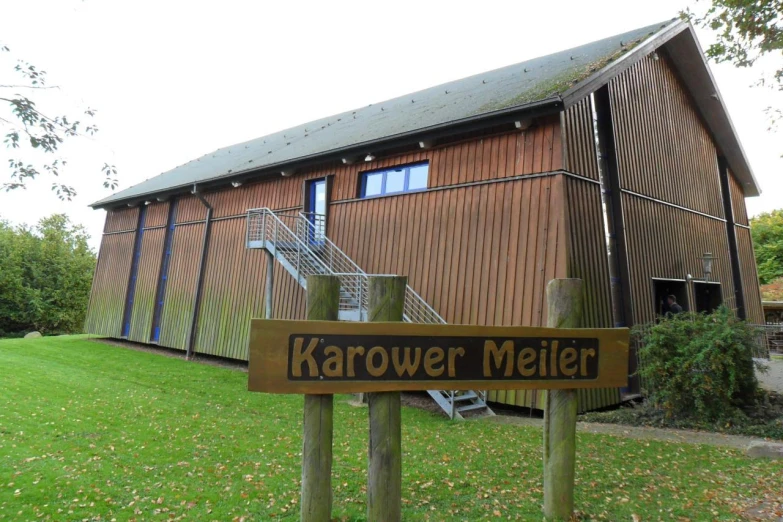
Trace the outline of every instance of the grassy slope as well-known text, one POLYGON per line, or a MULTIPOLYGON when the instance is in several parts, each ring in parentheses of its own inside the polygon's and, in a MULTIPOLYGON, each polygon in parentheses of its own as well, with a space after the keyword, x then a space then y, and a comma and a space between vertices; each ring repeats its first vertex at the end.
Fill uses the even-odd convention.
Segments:
MULTIPOLYGON (((245 373, 108 346, 77 337, 0 341, 0 519, 88 519, 147 520, 177 518, 208 520, 298 518, 302 397, 247 393, 245 373)), ((647 520, 678 518, 734 520, 747 499, 760 499, 783 491, 783 462, 749 460, 732 450, 578 434, 577 507, 587 519, 630 520, 633 513, 647 520)), ((403 487, 405 520, 474 520, 485 516, 518 519, 541 519, 541 435, 539 429, 475 422, 452 423, 417 409, 403 410, 403 487)), ((338 397, 335 416, 334 517, 349 520, 364 519, 367 433, 366 409, 351 408, 338 397)))

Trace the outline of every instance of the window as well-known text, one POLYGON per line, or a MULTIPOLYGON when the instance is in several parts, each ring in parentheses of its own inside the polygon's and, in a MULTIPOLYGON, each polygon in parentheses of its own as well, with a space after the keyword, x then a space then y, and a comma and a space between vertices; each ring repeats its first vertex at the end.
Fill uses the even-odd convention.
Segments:
POLYGON ((654 307, 656 316, 664 316, 671 313, 672 306, 669 302, 669 297, 673 295, 675 303, 684 311, 689 310, 688 301, 687 281, 683 280, 674 280, 653 278, 654 307))
POLYGON ((428 163, 417 164, 361 173, 360 184, 360 193, 359 197, 364 198, 422 190, 427 189, 428 175, 428 163))
POLYGON ((698 282, 694 281, 693 284, 697 312, 711 313, 717 309, 723 302, 722 295, 721 284, 717 282, 698 282))

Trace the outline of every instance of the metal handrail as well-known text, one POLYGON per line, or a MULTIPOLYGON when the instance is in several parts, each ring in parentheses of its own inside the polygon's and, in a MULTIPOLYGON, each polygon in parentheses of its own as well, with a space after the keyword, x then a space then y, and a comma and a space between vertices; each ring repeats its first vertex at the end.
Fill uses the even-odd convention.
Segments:
MULTIPOLYGON (((349 297, 341 299, 341 309, 358 307, 361 313, 368 309, 367 295, 368 275, 346 253, 327 237, 325 229, 325 216, 321 214, 302 212, 284 212, 276 213, 267 207, 248 210, 248 225, 247 240, 268 240, 270 224, 274 222, 274 243, 278 245, 279 233, 278 227, 290 236, 283 241, 291 241, 296 250, 295 259, 291 259, 300 278, 302 269, 315 272, 322 269, 324 273, 338 276, 341 280, 342 291, 349 297), (260 217, 261 226, 255 229, 259 237, 254 237, 251 228, 254 214, 260 217), (296 220, 292 226, 287 225, 285 220, 296 220), (312 239, 316 237, 317 246, 313 248, 312 239)), ((444 324, 447 323, 409 284, 406 288, 405 302, 403 308, 405 322, 444 324)))
MULTIPOLYGON (((407 322, 422 322, 440 324, 446 324, 446 321, 411 287, 407 284, 406 291, 406 298, 403 306, 404 310, 404 314, 407 322), (415 320, 417 316, 425 321, 415 320)), ((355 269, 358 274, 363 274, 366 279, 366 274, 355 262, 327 237, 324 231, 323 236, 323 241, 329 245, 330 249, 334 249, 351 268, 355 269)), ((299 212, 300 216, 305 224, 313 228, 312 232, 316 232, 313 221, 311 221, 310 216, 316 216, 317 218, 326 217, 321 214, 299 212)))

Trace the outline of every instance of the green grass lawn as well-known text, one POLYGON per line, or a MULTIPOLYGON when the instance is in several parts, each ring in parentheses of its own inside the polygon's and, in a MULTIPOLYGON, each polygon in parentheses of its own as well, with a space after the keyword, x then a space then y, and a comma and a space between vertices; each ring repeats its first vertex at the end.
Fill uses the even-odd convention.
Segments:
MULTIPOLYGON (((301 439, 302 397, 266 395, 246 392, 246 373, 109 346, 80 337, 56 337, 33 340, 2 340, 0 348, 0 520, 239 520, 298 519, 301 439)), ((642 520, 737 520, 747 504, 783 495, 783 461, 751 460, 732 450, 584 434, 578 434, 576 507, 585 519, 630 521, 635 513, 642 520)), ((454 423, 420 410, 403 409, 403 519, 408 520, 475 520, 483 517, 541 520, 541 434, 540 429, 481 422, 454 423)), ((350 407, 341 396, 336 398, 333 483, 335 519, 364 520, 367 447, 367 409, 350 407)))

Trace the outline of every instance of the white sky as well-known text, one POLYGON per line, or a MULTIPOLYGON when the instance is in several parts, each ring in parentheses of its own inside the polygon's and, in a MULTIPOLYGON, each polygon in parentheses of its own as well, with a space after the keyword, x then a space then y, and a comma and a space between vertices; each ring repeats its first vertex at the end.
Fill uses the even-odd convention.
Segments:
MULTIPOLYGON (((102 186, 100 167, 106 162, 117 165, 122 189, 216 149, 314 119, 578 45, 674 17, 689 2, 673 0, 642 1, 628 0, 536 2, 526 1, 436 2, 398 0, 382 2, 281 2, 237 0, 175 2, 166 0, 0 0, 0 40, 18 57, 47 70, 50 84, 60 85, 60 93, 47 93, 47 111, 65 112, 78 103, 98 109, 99 135, 62 149, 69 162, 66 180, 77 187, 80 195, 70 203, 61 203, 50 190, 51 179, 42 179, 23 191, 0 193, 0 217, 29 225, 54 212, 64 212, 87 227, 97 250, 105 213, 89 209, 86 205, 109 194, 102 186)), ((721 65, 712 68, 764 195, 747 201, 751 214, 782 207, 783 133, 769 134, 763 108, 774 103, 783 106, 780 95, 750 86, 762 72, 721 65)), ((8 152, 0 145, 0 180, 6 180, 8 152)), ((703 47, 710 41, 710 33, 698 32, 703 47)), ((0 84, 7 83, 7 67, 0 69, 0 84)))

